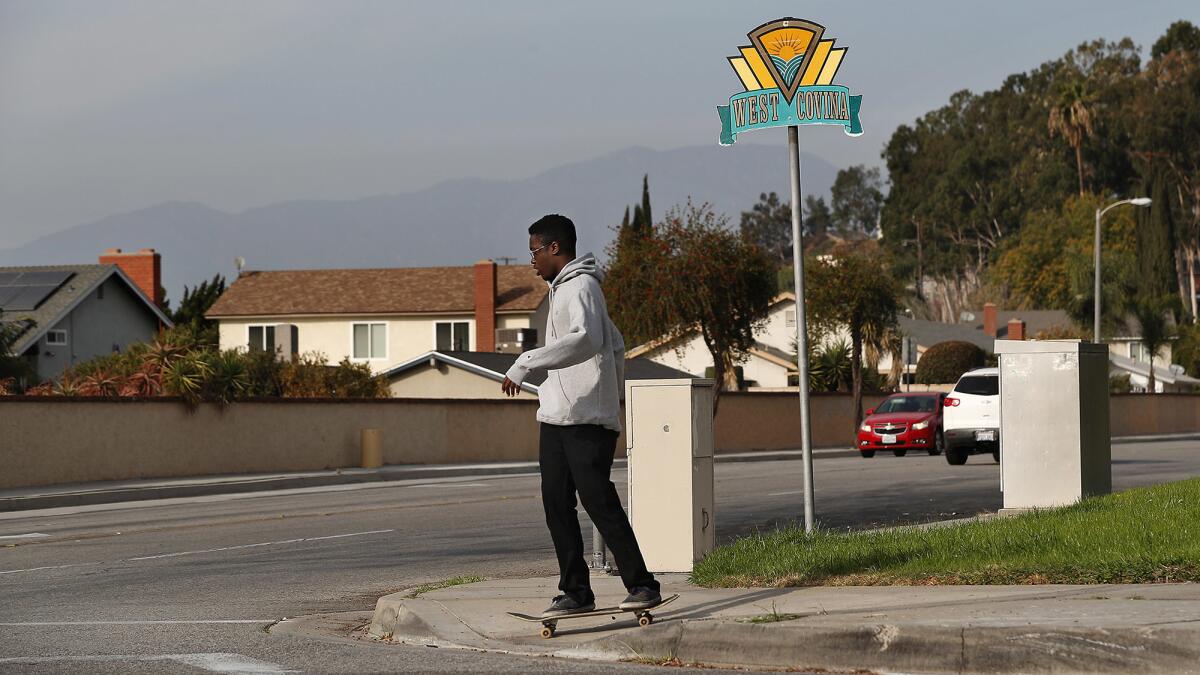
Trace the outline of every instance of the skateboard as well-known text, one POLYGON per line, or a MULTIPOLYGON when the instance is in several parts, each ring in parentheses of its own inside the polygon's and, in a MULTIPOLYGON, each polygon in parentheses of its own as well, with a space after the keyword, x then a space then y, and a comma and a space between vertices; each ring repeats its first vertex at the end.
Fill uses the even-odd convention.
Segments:
POLYGON ((650 608, 634 610, 622 610, 618 607, 607 607, 586 612, 553 617, 543 617, 514 612, 507 612, 510 616, 523 621, 543 624, 539 635, 544 638, 553 638, 558 622, 580 618, 601 616, 626 613, 634 613, 637 617, 639 626, 644 627, 649 626, 654 620, 653 612, 679 598, 678 593, 664 598, 662 602, 650 608))

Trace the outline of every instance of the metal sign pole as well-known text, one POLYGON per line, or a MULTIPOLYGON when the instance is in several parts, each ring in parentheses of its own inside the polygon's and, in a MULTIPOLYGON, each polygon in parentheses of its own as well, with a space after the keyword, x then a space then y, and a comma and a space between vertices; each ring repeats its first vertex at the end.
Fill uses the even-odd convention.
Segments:
POLYGON ((788 126, 789 155, 791 180, 791 200, 794 276, 796 303, 796 332, 798 385, 800 405, 801 438, 803 461, 805 524, 805 531, 811 533, 815 526, 815 509, 811 439, 806 318, 804 299, 804 285, 803 264, 800 161, 799 157, 798 126, 788 126))

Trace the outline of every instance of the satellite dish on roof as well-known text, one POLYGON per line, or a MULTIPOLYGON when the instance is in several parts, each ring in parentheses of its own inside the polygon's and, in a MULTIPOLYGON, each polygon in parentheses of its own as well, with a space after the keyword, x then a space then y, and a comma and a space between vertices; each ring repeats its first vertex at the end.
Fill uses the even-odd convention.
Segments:
POLYGON ((967 311, 961 311, 959 319, 961 323, 966 323, 974 321, 976 317, 974 313, 967 311))
POLYGON ((237 256, 234 260, 238 275, 240 276, 246 262, 245 258, 241 256, 237 256))

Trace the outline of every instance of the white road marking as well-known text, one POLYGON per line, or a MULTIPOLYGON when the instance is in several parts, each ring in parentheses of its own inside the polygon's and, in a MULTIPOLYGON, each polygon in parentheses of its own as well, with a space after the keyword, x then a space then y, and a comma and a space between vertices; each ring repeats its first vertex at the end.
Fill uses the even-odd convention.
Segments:
MULTIPOLYGON (((87 513, 163 507, 190 504, 220 503, 229 501, 351 491, 402 488, 417 484, 437 484, 452 485, 465 480, 479 480, 481 476, 475 475, 468 477, 447 477, 443 479, 419 478, 400 480, 283 489, 184 497, 178 497, 75 506, 0 512, 0 521, 40 518, 87 513)), ((537 476, 537 464, 533 463, 529 471, 522 473, 487 475, 481 477, 489 481, 504 481, 514 479, 526 479, 537 476)), ((614 476, 620 470, 614 468, 614 476)))
POLYGON ((33 533, 10 535, 0 535, 0 540, 14 539, 18 539, 41 538, 51 536, 47 534, 34 532, 33 533))
POLYGON ((33 664, 64 662, 86 663, 131 661, 136 662, 171 661, 218 673, 294 673, 299 671, 288 669, 280 665, 233 653, 196 653, 190 654, 138 655, 53 656, 49 657, 40 656, 0 658, 0 664, 8 663, 33 664))
POLYGON ((114 621, 70 621, 48 622, 8 622, 0 623, 0 626, 21 627, 75 626, 126 625, 190 624, 250 624, 273 623, 276 619, 249 619, 231 620, 136 620, 114 621))
POLYGON ((61 569, 82 566, 101 564, 97 562, 90 562, 88 563, 67 564, 63 565, 47 566, 13 570, 0 571, 0 574, 10 574, 22 572, 27 572, 54 569, 61 569))
POLYGON ((421 488, 433 488, 431 487, 444 488, 471 487, 485 487, 485 485, 481 483, 426 483, 422 484, 416 484, 404 486, 404 487, 421 488))
POLYGON ((802 494, 805 492, 802 490, 796 490, 794 491, 790 491, 770 493, 769 492, 768 496, 784 496, 802 494))
POLYGON ((125 561, 135 561, 157 559, 196 554, 235 550, 257 547, 315 541, 352 537, 394 532, 394 529, 372 531, 325 536, 321 537, 301 538, 241 545, 200 550, 179 552, 130 558, 125 561))
MULTIPOLYGON (((206 553, 236 550, 266 546, 336 539, 394 532, 394 529, 379 530, 315 537, 293 539, 232 546, 190 551, 177 552, 124 559, 119 562, 129 562, 158 559, 206 553)), ((55 569, 61 569, 82 566, 104 564, 100 562, 81 563, 0 571, 0 575, 55 569)))

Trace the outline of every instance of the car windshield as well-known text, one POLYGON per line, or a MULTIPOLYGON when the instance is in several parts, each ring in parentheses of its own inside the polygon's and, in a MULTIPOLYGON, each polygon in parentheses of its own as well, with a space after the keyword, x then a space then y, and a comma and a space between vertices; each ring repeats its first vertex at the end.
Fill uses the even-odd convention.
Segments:
POLYGON ((921 412, 934 412, 936 407, 936 397, 932 396, 909 396, 907 397, 892 397, 887 399, 876 409, 875 413, 898 413, 921 412))
POLYGON ((981 375, 977 376, 965 376, 961 378, 955 387, 954 391, 958 393, 989 396, 998 394, 998 377, 994 375, 981 375))

